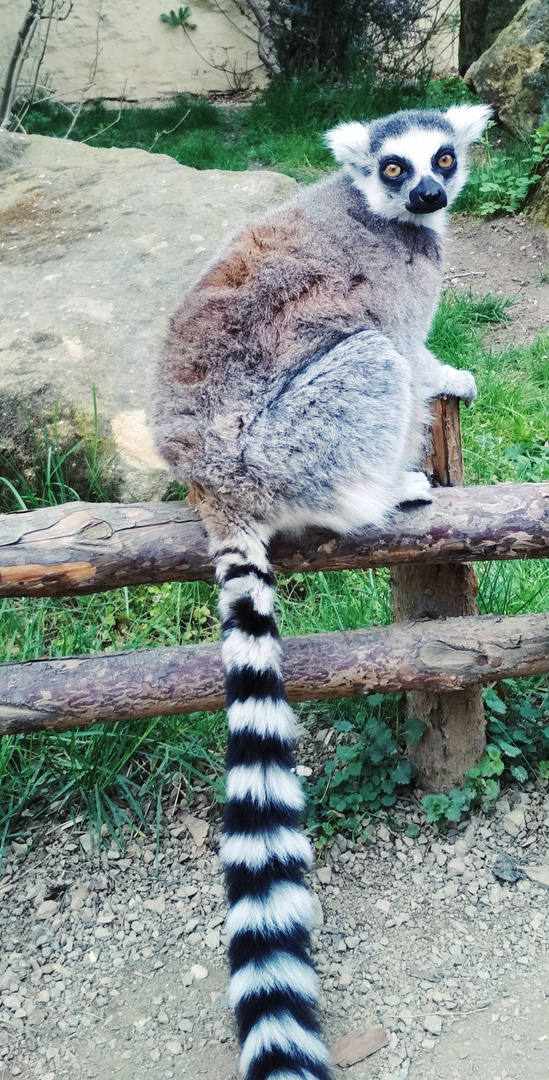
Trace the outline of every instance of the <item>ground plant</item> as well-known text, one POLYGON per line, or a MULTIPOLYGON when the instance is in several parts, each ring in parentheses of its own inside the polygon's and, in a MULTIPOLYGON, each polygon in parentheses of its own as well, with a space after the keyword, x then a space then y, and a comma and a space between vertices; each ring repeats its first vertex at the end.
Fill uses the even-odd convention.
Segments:
POLYGON ((537 179, 540 166, 549 153, 549 124, 545 124, 532 133, 530 137, 519 140, 506 140, 504 145, 497 145, 497 125, 491 124, 485 135, 475 168, 474 183, 468 185, 457 201, 456 208, 469 211, 484 217, 500 214, 512 214, 522 209, 529 193, 537 179), (496 146, 492 145, 496 137, 496 146))

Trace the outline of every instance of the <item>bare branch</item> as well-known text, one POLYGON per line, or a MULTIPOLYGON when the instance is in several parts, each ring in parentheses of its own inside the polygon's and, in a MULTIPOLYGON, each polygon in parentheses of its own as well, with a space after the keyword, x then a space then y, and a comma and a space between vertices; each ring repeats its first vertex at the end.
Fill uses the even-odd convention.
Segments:
POLYGON ((18 32, 16 43, 6 71, 6 77, 0 101, 0 127, 5 126, 10 118, 12 104, 23 62, 44 7, 45 0, 32 0, 23 22, 18 32))
POLYGON ((15 46, 7 68, 5 82, 0 100, 0 128, 8 125, 11 119, 21 128, 22 120, 32 105, 38 84, 38 80, 48 41, 52 21, 62 22, 68 18, 73 9, 73 0, 30 0, 29 8, 18 34, 15 46), (11 117, 15 96, 18 88, 23 66, 29 56, 36 30, 42 21, 47 21, 47 27, 40 50, 31 68, 31 75, 24 105, 17 117, 11 117), (49 2, 49 10, 45 12, 46 2, 49 2))

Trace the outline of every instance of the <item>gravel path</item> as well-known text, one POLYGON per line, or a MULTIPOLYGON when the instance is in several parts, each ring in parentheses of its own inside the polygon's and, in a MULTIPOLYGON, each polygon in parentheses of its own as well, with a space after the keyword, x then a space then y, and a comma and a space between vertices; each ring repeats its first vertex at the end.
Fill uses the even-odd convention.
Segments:
MULTIPOLYGON (((319 903, 319 926, 315 934, 316 958, 322 980, 326 1029, 331 1042, 350 1030, 385 1025, 389 1045, 345 1072, 350 1080, 462 1080, 547 1080, 549 1073, 549 798, 543 791, 508 791, 489 816, 477 815, 463 828, 440 838, 424 829, 415 841, 381 823, 368 850, 340 840, 311 877, 319 903)), ((154 845, 134 838, 122 858, 116 848, 95 856, 88 835, 60 828, 20 865, 18 847, 9 854, 1 881, 0 1040, 0 1080, 63 1080, 74 1077, 177 1080, 181 1077, 233 1080, 236 1075, 236 1044, 225 994, 224 892, 219 862, 215 853, 215 827, 208 828, 207 805, 197 816, 178 810, 162 836, 157 865, 154 845)), ((412 804, 398 808, 402 821, 421 822, 420 812, 412 804)))

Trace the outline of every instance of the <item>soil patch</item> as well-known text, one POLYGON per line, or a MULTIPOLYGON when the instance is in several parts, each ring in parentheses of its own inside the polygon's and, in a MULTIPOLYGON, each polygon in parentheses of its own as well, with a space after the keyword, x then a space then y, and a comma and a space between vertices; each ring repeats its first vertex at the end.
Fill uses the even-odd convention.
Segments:
POLYGON ((455 290, 469 290, 476 295, 492 294, 513 299, 513 306, 508 310, 509 322, 506 326, 489 330, 488 339, 496 351, 513 344, 521 345, 531 341, 540 329, 549 330, 549 281, 541 281, 542 271, 546 271, 549 280, 549 231, 523 217, 504 217, 486 221, 471 220, 465 217, 458 217, 452 220, 448 257, 447 284, 455 290))

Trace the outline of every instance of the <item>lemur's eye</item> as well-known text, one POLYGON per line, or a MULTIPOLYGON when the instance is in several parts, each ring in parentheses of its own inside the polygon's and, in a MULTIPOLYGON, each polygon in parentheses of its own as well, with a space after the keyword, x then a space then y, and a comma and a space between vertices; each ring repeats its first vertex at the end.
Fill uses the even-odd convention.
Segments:
POLYGON ((402 172, 402 167, 396 163, 392 162, 394 163, 389 163, 384 167, 383 171, 386 176, 392 179, 398 178, 402 172))
POLYGON ((455 161, 455 158, 453 154, 449 152, 444 152, 446 153, 441 154, 437 161, 437 165, 442 169, 448 169, 452 167, 455 161))

